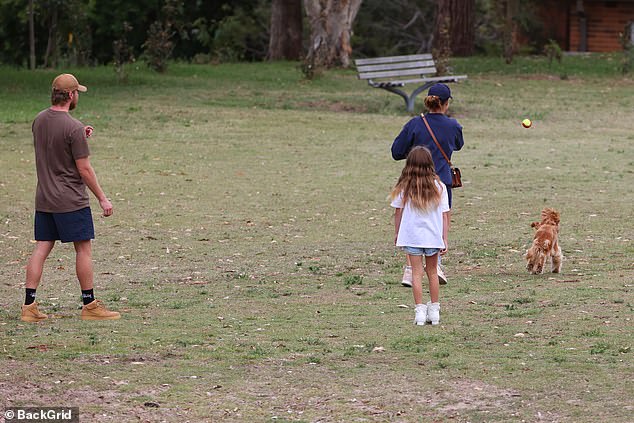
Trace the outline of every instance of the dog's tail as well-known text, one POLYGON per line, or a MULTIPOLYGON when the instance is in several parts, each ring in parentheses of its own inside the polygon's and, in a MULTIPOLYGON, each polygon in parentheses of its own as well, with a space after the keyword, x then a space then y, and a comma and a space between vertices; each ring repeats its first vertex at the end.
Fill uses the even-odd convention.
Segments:
POLYGON ((551 240, 549 239, 543 239, 539 246, 539 247, 542 251, 546 251, 550 250, 551 246, 551 240))

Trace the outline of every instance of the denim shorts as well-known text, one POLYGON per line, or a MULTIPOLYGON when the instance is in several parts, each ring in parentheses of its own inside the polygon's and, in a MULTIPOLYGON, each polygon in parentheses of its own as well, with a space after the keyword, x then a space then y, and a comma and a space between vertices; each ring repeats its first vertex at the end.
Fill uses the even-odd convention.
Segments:
POLYGON ((437 248, 427 248, 413 247, 405 246, 400 248, 406 253, 410 255, 417 256, 433 256, 439 253, 441 249, 437 248))
POLYGON ((94 228, 90 206, 76 211, 62 213, 52 213, 36 211, 34 227, 35 231, 35 240, 40 241, 52 241, 61 240, 61 242, 69 242, 82 241, 94 239, 94 228))

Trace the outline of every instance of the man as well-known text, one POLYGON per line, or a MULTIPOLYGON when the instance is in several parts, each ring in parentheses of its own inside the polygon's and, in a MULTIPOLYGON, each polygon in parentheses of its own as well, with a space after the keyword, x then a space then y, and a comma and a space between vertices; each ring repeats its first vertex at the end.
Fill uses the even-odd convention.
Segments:
POLYGON ((93 271, 91 241, 94 237, 94 228, 86 185, 97 199, 105 217, 112 215, 113 207, 100 186, 90 162, 87 138, 92 132, 92 127, 84 125, 68 113, 77 106, 80 92, 86 92, 87 88, 79 83, 72 74, 60 74, 52 82, 51 107, 39 113, 32 124, 37 172, 37 185, 35 201, 35 235, 36 245, 27 265, 26 276, 26 299, 22 307, 21 320, 29 322, 39 322, 49 317, 39 311, 35 299, 44 264, 56 241, 73 242, 76 254, 76 274, 81 287, 83 303, 81 314, 82 320, 109 320, 121 318, 119 313, 110 311, 99 301, 95 299, 93 289, 93 271))

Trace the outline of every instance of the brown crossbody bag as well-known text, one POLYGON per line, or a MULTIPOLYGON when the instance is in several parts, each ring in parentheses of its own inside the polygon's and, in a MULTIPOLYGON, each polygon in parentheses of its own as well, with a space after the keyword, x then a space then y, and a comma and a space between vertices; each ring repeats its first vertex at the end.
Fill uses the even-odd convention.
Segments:
POLYGON ((462 187, 461 176, 461 172, 459 168, 453 166, 450 160, 442 148, 440 144, 436 138, 435 135, 427 121, 423 113, 421 116, 432 138, 445 159, 448 163, 451 169, 452 177, 452 188, 457 188, 462 187))

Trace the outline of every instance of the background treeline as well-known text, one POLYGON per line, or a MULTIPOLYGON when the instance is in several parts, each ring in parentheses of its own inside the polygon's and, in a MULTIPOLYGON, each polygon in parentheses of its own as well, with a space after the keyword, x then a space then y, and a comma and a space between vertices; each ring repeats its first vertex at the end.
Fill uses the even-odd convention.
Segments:
MULTIPOLYGON (((270 0, 107 0, 0 0, 0 63, 24 67, 49 67, 127 63, 140 58, 160 72, 168 58, 201 63, 235 61, 256 61, 270 59, 272 14, 282 1, 270 0)), ((349 43, 355 57, 430 52, 439 36, 437 32, 439 5, 453 2, 434 0, 362 0, 355 18, 349 43)), ((454 54, 502 54, 504 50, 505 8, 509 0, 464 0, 458 6, 469 4, 465 11, 474 35, 461 42, 469 45, 454 49, 454 54)), ((527 49, 540 53, 545 43, 539 19, 531 13, 533 0, 517 0, 522 6, 512 20, 528 35, 527 49)), ((311 46, 311 24, 306 12, 307 1, 294 0, 301 9, 301 57, 305 57, 311 46)))

